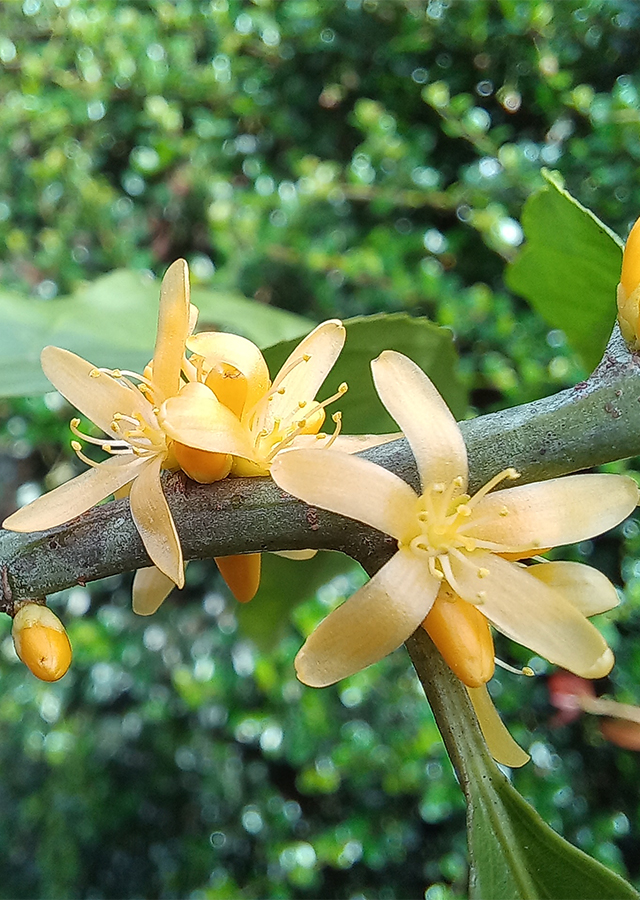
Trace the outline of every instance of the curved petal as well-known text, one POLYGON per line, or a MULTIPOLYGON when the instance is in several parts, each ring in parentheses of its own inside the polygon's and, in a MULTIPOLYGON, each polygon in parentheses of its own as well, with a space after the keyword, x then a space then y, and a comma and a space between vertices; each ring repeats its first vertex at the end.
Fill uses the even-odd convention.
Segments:
POLYGON ((451 586, 468 602, 479 604, 482 612, 496 628, 508 637, 546 658, 551 662, 585 678, 598 678, 608 674, 613 664, 613 655, 599 631, 560 593, 533 576, 524 568, 494 555, 477 551, 471 554, 451 553, 449 557, 456 584, 451 586))
POLYGON ((3 523, 3 527, 10 530, 21 532, 37 531, 55 527, 69 521, 92 507, 134 479, 147 460, 132 456, 114 456, 54 489, 11 515, 3 523))
POLYGON ((74 406, 111 437, 115 435, 111 427, 115 413, 132 416, 137 413, 150 422, 153 418, 151 404, 137 388, 128 388, 77 355, 61 348, 47 345, 42 351, 41 362, 44 373, 58 391, 74 406))
POLYGON ((559 593, 585 616, 590 617, 607 611, 619 605, 620 599, 614 586, 599 570, 587 565, 570 561, 555 561, 529 566, 526 571, 559 593))
POLYGON ((190 294, 188 265, 184 259, 179 259, 172 264, 166 272, 161 285, 157 334, 152 364, 152 378, 156 403, 158 404, 177 393, 180 386, 180 374, 190 323, 190 294))
POLYGON ((486 685, 476 687, 466 687, 489 751, 492 756, 499 764, 511 767, 521 767, 529 761, 530 757, 515 741, 498 715, 486 685))
POLYGON ((160 471, 163 460, 160 456, 149 461, 142 468, 132 486, 130 497, 131 514, 148 554, 155 565, 181 589, 184 585, 184 563, 178 536, 160 481, 160 471))
POLYGON ((291 449, 278 454, 271 465, 271 475, 280 488, 306 502, 367 524, 400 540, 405 538, 415 522, 417 496, 409 485, 393 473, 363 458, 332 450, 291 449))
POLYGON ((381 400, 408 440, 417 464, 423 489, 430 483, 448 483, 460 476, 464 481, 458 493, 463 493, 466 489, 468 470, 466 449, 461 432, 453 416, 437 390, 428 377, 412 360, 398 352, 387 350, 371 363, 374 382, 381 400))
POLYGON ((540 549, 575 543, 605 532, 619 523, 631 513, 638 502, 639 492, 635 481, 626 476, 610 474, 581 474, 513 487, 487 494, 475 506, 464 533, 479 539, 494 542, 508 549, 540 549))
POLYGON ((163 403, 158 414, 158 420, 165 433, 174 440, 191 447, 211 452, 239 456, 250 459, 255 458, 255 448, 249 432, 232 412, 217 399, 211 390, 201 383, 192 382, 185 385, 176 396, 170 398, 163 403))
POLYGON ((427 565, 408 551, 399 551, 367 583, 322 621, 310 636, 294 660, 298 677, 305 684, 315 687, 327 686, 376 662, 399 647, 415 630, 425 618, 435 599, 440 583, 430 575, 427 565))
POLYGON ((271 551, 274 555, 278 555, 289 560, 300 561, 311 559, 317 554, 318 550, 308 549, 304 549, 302 550, 289 550, 271 551))
POLYGON ((270 428, 275 419, 286 419, 298 406, 299 402, 312 402, 336 361, 344 345, 347 331, 339 320, 329 320, 319 325, 306 337, 297 346, 287 359, 273 381, 273 398, 265 408, 260 427, 270 428))
POLYGON ((187 347, 195 354, 204 358, 206 370, 221 362, 232 366, 244 375, 247 380, 247 395, 244 409, 251 410, 259 399, 268 391, 271 382, 267 365, 259 348, 251 341, 238 335, 216 332, 202 332, 187 339, 187 347))
POLYGON ((156 567, 152 566, 139 569, 134 575, 132 594, 132 609, 137 615, 146 616, 154 614, 175 587, 175 583, 156 567))

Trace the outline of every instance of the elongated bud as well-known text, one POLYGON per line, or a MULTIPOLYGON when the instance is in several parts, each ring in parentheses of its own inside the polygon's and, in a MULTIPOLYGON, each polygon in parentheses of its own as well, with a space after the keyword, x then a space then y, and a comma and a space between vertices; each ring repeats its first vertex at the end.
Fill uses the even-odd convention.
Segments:
POLYGON ((494 654, 493 641, 487 620, 476 607, 463 600, 447 587, 443 585, 431 610, 424 621, 423 626, 433 640, 444 659, 457 677, 468 687, 478 687, 490 680, 494 671, 494 654))
POLYGON ((34 603, 27 603, 19 609, 13 620, 12 637, 17 655, 36 677, 44 681, 53 682, 63 677, 69 668, 72 657, 72 651, 68 636, 62 623, 48 607, 34 603))
POLYGON ((640 219, 638 219, 631 230, 624 249, 621 276, 617 291, 618 319, 623 336, 632 349, 640 349, 640 219))

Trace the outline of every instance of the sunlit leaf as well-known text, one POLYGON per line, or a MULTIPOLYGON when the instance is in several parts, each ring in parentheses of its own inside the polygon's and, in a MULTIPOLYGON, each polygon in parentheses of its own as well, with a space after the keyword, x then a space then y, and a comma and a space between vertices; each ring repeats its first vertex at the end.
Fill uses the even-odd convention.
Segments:
MULTIPOLYGON (((32 395, 51 390, 51 386, 41 371, 39 357, 44 345, 53 344, 74 351, 97 365, 142 371, 152 354, 155 339, 158 310, 159 282, 139 272, 118 270, 85 285, 72 295, 47 301, 8 292, 0 293, 0 396, 32 395)), ((213 329, 237 332, 264 347, 276 341, 299 337, 311 330, 314 323, 302 317, 235 294, 197 288, 192 292, 192 300, 200 309, 198 330, 213 329)))
POLYGON ((512 290, 526 298, 548 324, 564 332, 570 345, 581 357, 589 371, 600 361, 616 318, 616 286, 619 280, 622 256, 622 244, 619 238, 589 210, 572 197, 558 182, 558 175, 544 172, 547 184, 529 197, 523 209, 522 221, 526 242, 518 255, 506 270, 506 282, 512 290))

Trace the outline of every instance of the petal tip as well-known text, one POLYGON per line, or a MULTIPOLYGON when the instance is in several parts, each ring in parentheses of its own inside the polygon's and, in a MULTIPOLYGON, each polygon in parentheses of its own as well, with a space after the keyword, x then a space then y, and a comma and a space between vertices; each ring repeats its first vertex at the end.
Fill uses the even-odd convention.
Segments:
POLYGON ((595 663, 587 669, 580 673, 583 678, 594 679, 602 678, 609 674, 614 664, 615 660, 614 654, 608 646, 603 653, 595 663))

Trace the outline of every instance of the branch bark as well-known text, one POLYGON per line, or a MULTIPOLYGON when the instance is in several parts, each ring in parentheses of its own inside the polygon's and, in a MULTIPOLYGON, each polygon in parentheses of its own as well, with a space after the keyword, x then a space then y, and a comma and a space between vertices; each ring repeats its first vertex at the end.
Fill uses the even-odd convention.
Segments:
MULTIPOLYGON (((602 362, 587 381, 550 397, 460 423, 469 452, 471 489, 475 489, 500 470, 514 465, 521 474, 521 483, 542 480, 640 453, 640 360, 629 352, 616 327, 602 362)), ((230 479, 211 485, 198 485, 179 474, 166 477, 165 490, 187 560, 262 550, 314 548, 338 549, 358 559, 366 568, 379 566, 394 548, 389 538, 363 525, 306 505, 285 494, 267 478, 230 479)), ((29 534, 0 531, 0 609, 10 610, 13 601, 37 597, 77 584, 151 564, 129 513, 128 500, 111 501, 56 529, 29 534)), ((399 440, 363 453, 418 488, 414 459, 405 440, 399 440)))

